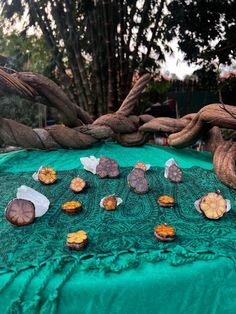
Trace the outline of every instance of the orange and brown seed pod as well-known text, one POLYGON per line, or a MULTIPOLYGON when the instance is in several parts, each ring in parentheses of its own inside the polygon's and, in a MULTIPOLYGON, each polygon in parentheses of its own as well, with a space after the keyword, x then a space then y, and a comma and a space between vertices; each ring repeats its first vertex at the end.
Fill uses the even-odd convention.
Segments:
POLYGON ((70 188, 73 192, 78 193, 82 191, 83 191, 83 190, 86 186, 86 182, 82 179, 78 177, 73 179, 72 180, 70 184, 70 188))
POLYGON ((144 171, 147 171, 147 167, 146 164, 145 164, 142 162, 137 162, 134 167, 135 168, 140 169, 144 171))
POLYGON ((55 183, 57 179, 57 175, 55 170, 53 168, 49 167, 42 167, 39 171, 38 176, 38 180, 42 183, 47 185, 55 183))
POLYGON ((176 231, 174 228, 166 224, 164 224, 156 226, 154 233, 154 234, 159 240, 164 241, 173 241, 175 239, 176 231))
POLYGON ((200 209, 207 218, 212 219, 218 219, 222 217, 227 210, 227 202, 220 193, 211 192, 201 198, 199 205, 200 209))
POLYGON ((83 249, 85 245, 86 245, 88 241, 88 237, 86 232, 83 230, 81 230, 76 232, 70 233, 67 236, 67 246, 71 249, 79 250, 83 249))
POLYGON ((106 196, 108 197, 104 198, 103 203, 104 208, 107 210, 115 210, 117 206, 117 201, 115 196, 113 195, 109 195, 111 196, 106 196))
POLYGON ((63 203, 62 207, 61 207, 63 211, 64 211, 69 214, 73 214, 81 211, 82 209, 82 204, 78 201, 70 201, 63 203))
POLYGON ((164 196, 160 196, 157 201, 160 206, 165 207, 173 207, 175 203, 175 202, 174 198, 166 195, 162 195, 164 196))

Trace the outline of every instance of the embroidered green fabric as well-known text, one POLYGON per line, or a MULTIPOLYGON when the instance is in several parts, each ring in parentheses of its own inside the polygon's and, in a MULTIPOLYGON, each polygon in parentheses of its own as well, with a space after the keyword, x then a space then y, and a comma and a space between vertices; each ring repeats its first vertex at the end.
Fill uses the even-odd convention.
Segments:
POLYGON ((54 263, 70 263, 74 267, 79 264, 86 269, 100 269, 117 272, 123 269, 136 266, 144 259, 153 262, 164 260, 169 260, 171 264, 176 265, 184 264, 199 259, 213 259, 219 256, 230 257, 235 264, 236 258, 236 228, 235 193, 219 182, 213 171, 195 167, 184 169, 183 182, 178 184, 173 183, 164 178, 164 168, 158 167, 151 168, 147 174, 150 190, 147 194, 139 195, 130 190, 127 183, 127 177, 133 168, 121 168, 120 177, 115 179, 102 179, 84 170, 78 169, 58 172, 58 183, 46 186, 32 179, 32 172, 18 173, 2 173, 0 177, 0 185, 2 193, 1 202, 0 231, 1 235, 0 250, 0 271, 12 270, 16 271, 32 266, 39 267, 45 263, 52 261, 52 267, 55 267, 54 263), (17 227, 10 224, 5 218, 4 209, 9 201, 15 197, 17 188, 23 184, 31 187, 47 196, 51 203, 49 211, 42 217, 36 219, 32 225, 17 227), (194 202, 208 192, 220 190, 224 197, 231 201, 232 209, 219 220, 215 221, 207 219, 194 209, 194 202), (82 251, 71 251, 66 246, 66 240, 67 234, 81 229, 87 231, 89 240, 87 247, 82 251), (155 225, 166 223, 176 228, 177 236, 174 242, 164 243, 157 240, 153 234, 155 225), (102 197, 113 194, 123 199, 123 203, 115 211, 109 212, 98 206, 102 197), (80 200, 84 208, 80 213, 73 215, 66 214, 60 209, 63 203, 72 200, 80 200), (70 180, 78 175, 88 183, 88 187, 85 191, 75 195, 69 188, 70 180), (177 204, 176 208, 163 208, 158 206, 157 198, 164 194, 175 197, 177 204))
MULTIPOLYGON (((33 248, 29 264, 23 254, 26 246, 31 245, 28 240, 29 234, 22 229, 7 225, 9 232, 6 236, 11 239, 0 244, 1 249, 13 245, 12 249, 8 248, 2 257, 0 275, 0 313, 20 313, 24 314, 43 313, 51 314, 80 313, 123 314, 138 313, 170 313, 183 314, 188 313, 231 314, 235 313, 236 290, 235 285, 236 280, 234 248, 235 244, 235 231, 230 226, 235 219, 235 192, 222 186, 211 171, 206 171, 201 181, 194 175, 193 180, 186 186, 184 181, 182 186, 189 190, 183 195, 177 194, 177 201, 186 207, 175 208, 181 217, 182 233, 177 225, 171 224, 177 229, 178 237, 172 244, 154 242, 163 246, 159 249, 131 249, 119 252, 113 251, 113 256, 106 253, 98 253, 91 255, 85 252, 71 252, 66 250, 64 236, 58 237, 62 244, 62 252, 56 257, 56 251, 48 253, 49 258, 40 263, 40 254, 33 248), (197 213, 188 199, 194 192, 196 197, 202 193, 216 188, 221 190, 224 195, 232 201, 232 210, 218 221, 209 221, 197 213), (191 243, 190 239, 196 239, 195 232, 200 236, 198 251, 191 243), (16 232, 22 235, 19 246, 14 238, 16 232), (188 248, 183 246, 187 236, 189 235, 188 248), (199 185, 203 183, 204 187, 199 190, 199 185), (202 245, 202 239, 207 242, 202 245), (17 253, 18 261, 14 258, 17 253), (200 227, 203 231, 196 230, 200 227), (191 208, 186 205, 191 204, 191 208), (209 243, 211 238, 213 243, 209 243)), ((0 229, 1 241, 6 233, 6 221, 3 215, 4 206, 16 193, 16 188, 21 184, 27 184, 43 192, 45 187, 32 182, 31 174, 42 165, 50 165, 59 170, 81 169, 80 157, 94 155, 98 157, 104 155, 116 159, 122 167, 133 166, 139 159, 154 166, 163 167, 167 159, 175 157, 182 168, 197 166, 209 170, 213 168, 211 154, 184 149, 179 150, 149 145, 137 148, 128 148, 112 143, 103 143, 86 150, 30 151, 22 151, 0 155, 0 177, 5 176, 1 183, 0 197, 1 201, 0 229), (21 180, 16 183, 11 180, 19 180, 22 172, 29 172, 22 174, 21 180), (17 173, 15 177, 11 172, 17 173)), ((167 213, 172 216, 167 222, 173 222, 173 212, 159 208, 155 202, 156 223, 162 223, 167 213)), ((152 184, 155 197, 159 196, 158 186, 163 187, 163 191, 167 193, 173 191, 172 186, 162 176, 162 181, 156 185, 152 184)), ((63 213, 52 207, 44 217, 37 219, 37 225, 50 218, 54 223, 53 214, 59 216, 63 213)), ((47 229, 55 227, 52 223, 49 228, 44 228, 38 243, 42 247, 50 233, 47 229)), ((53 201, 67 199, 61 195, 55 195, 50 191, 57 186, 48 187, 46 194, 53 201)), ((72 231, 73 224, 71 220, 79 217, 67 217, 70 221, 67 230, 72 231)), ((125 208, 119 207, 116 213, 122 214, 125 208)), ((55 240, 51 238, 51 247, 55 246, 55 240)), ((95 210, 100 210, 97 204, 95 210)), ((152 237, 153 228, 149 236, 152 237)), ((30 227, 36 227, 36 223, 30 227)), ((134 225, 132 231, 136 230, 134 225)))

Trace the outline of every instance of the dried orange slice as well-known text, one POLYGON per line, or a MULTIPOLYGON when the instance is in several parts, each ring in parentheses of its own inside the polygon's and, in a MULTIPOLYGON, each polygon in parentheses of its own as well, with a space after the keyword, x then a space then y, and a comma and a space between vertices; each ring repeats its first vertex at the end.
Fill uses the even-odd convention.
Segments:
POLYGON ((110 195, 108 196, 103 199, 103 203, 102 203, 104 208, 107 210, 115 210, 117 206, 117 201, 115 196, 114 195, 110 195))
POLYGON ((158 199, 158 204, 163 207, 173 207, 175 203, 175 202, 174 198, 166 195, 162 195, 164 196, 160 196, 158 199))
POLYGON ((67 236, 67 246, 72 249, 81 250, 87 243, 88 239, 87 234, 84 230, 81 230, 73 233, 69 233, 67 236))
POLYGON ((70 201, 63 203, 62 208, 66 213, 73 214, 78 212, 81 211, 82 207, 82 204, 78 201, 70 201))
POLYGON ((70 188, 73 192, 78 193, 82 191, 85 187, 86 186, 86 182, 82 179, 78 177, 73 179, 72 180, 70 184, 70 188))
POLYGON ((164 241, 173 241, 175 239, 176 231, 174 228, 166 224, 161 224, 163 225, 158 225, 155 229, 154 234, 159 240, 164 241))
POLYGON ((51 167, 42 167, 39 171, 38 176, 38 180, 43 183, 47 185, 52 184, 57 180, 57 175, 55 170, 51 167))
POLYGON ((227 210, 227 202, 220 193, 211 192, 201 198, 199 205, 200 209, 204 214, 207 218, 212 219, 218 219, 222 217, 227 210))

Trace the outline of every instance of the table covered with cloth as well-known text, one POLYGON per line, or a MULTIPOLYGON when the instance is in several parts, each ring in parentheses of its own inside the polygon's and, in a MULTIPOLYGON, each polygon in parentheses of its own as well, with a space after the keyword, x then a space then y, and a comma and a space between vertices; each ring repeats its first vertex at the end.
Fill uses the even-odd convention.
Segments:
POLYGON ((213 172, 212 158, 209 153, 189 150, 179 150, 148 145, 138 148, 125 148, 113 143, 104 143, 85 150, 62 150, 46 152, 38 151, 20 151, 0 155, 0 186, 1 204, 0 229, 0 313, 110 313, 207 313, 232 314, 236 312, 236 218, 235 191, 228 188, 221 183, 213 172), (49 210, 43 217, 37 218, 33 224, 22 227, 12 226, 4 217, 4 210, 9 201, 15 197, 17 188, 24 184, 47 196, 51 203, 49 210), (206 194, 219 189, 223 196, 231 201, 232 209, 219 220, 208 220, 194 209, 194 201, 206 194), (92 155, 97 157, 106 156, 114 159, 120 164, 120 177, 115 179, 102 179, 84 170, 79 158, 92 155), (127 177, 138 160, 152 165, 147 174, 150 190, 147 194, 139 195, 130 190, 127 183, 127 177), (58 171, 58 182, 52 185, 46 186, 32 179, 32 174, 42 165, 51 166, 58 171), (79 230, 86 230, 89 239, 88 244, 83 251, 72 251, 67 248, 66 241, 67 234, 79 230), (175 158, 183 170, 183 183, 174 184, 164 177, 164 164, 170 158, 175 158), (165 243, 157 240, 153 234, 155 225, 166 223, 176 228, 177 235, 174 242, 165 243), (99 206, 101 198, 111 194, 123 198, 123 203, 115 211, 109 212, 99 206), (79 200, 83 205, 83 209, 79 214, 67 215, 61 209, 62 203, 70 200, 79 200), (80 194, 74 194, 69 188, 70 181, 77 176, 84 178, 88 184, 88 188, 80 194), (158 207, 157 198, 162 195, 172 195, 178 204, 173 208, 158 207))

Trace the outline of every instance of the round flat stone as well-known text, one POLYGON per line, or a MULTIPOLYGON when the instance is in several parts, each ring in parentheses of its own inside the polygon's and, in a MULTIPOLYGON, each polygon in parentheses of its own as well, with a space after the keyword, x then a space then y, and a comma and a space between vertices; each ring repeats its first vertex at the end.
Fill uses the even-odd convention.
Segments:
POLYGON ((10 201, 6 208, 5 213, 5 215, 8 221, 13 224, 17 226, 22 226, 27 225, 33 223, 33 222, 35 218, 35 208, 34 204, 30 201, 22 199, 12 199, 14 200, 10 201))

